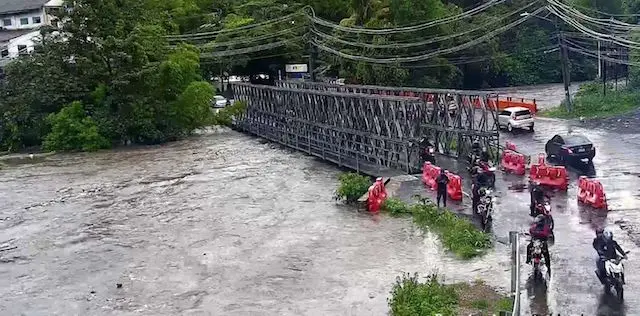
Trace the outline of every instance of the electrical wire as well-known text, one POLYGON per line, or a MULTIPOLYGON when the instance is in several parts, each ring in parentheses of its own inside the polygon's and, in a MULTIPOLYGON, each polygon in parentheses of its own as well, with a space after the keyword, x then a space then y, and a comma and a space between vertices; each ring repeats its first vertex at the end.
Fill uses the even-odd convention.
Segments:
POLYGON ((556 0, 548 0, 549 4, 557 9, 562 9, 567 14, 571 15, 575 18, 581 19, 600 26, 601 27, 610 30, 613 28, 618 29, 624 31, 636 30, 640 29, 640 26, 635 25, 620 21, 612 18, 606 19, 602 19, 591 17, 579 11, 572 7, 562 3, 556 0))
POLYGON ((469 48, 477 45, 526 21, 531 17, 543 11, 546 8, 544 7, 538 9, 531 14, 525 16, 511 23, 501 27, 469 42, 450 48, 437 50, 426 54, 408 57, 382 58, 373 58, 348 54, 326 46, 312 38, 313 45, 324 51, 340 57, 352 60, 372 63, 385 64, 406 63, 410 63, 428 59, 441 55, 449 54, 469 48))
POLYGON ((535 1, 519 9, 497 19, 484 24, 479 27, 459 33, 436 37, 427 40, 409 43, 374 44, 348 41, 319 31, 314 28, 309 28, 314 35, 321 37, 326 40, 331 40, 343 44, 355 47, 378 49, 397 49, 417 47, 423 46, 451 39, 469 34, 486 28, 522 11, 538 3, 540 1, 535 1))
POLYGON ((262 26, 273 25, 289 20, 293 17, 304 14, 302 11, 298 11, 279 18, 269 20, 254 24, 251 24, 235 28, 218 30, 219 31, 204 32, 188 34, 176 35, 166 35, 165 38, 170 39, 178 39, 194 37, 210 36, 214 36, 225 33, 229 33, 246 30, 262 26))
POLYGON ((457 21, 462 19, 467 18, 482 12, 494 6, 504 2, 507 0, 490 0, 490 1, 472 9, 453 16, 416 25, 410 26, 392 28, 382 29, 370 29, 359 27, 348 27, 333 23, 316 17, 315 14, 309 15, 311 22, 327 27, 344 32, 359 34, 384 35, 413 32, 423 30, 432 27, 457 21))
POLYGON ((249 48, 236 49, 219 51, 218 52, 202 53, 200 57, 207 58, 212 58, 232 56, 253 53, 261 51, 268 50, 284 46, 288 43, 293 42, 293 40, 282 40, 284 41, 275 42, 261 45, 257 45, 249 48))
POLYGON ((274 33, 266 34, 261 36, 244 38, 240 39, 234 39, 227 41, 214 42, 210 42, 206 44, 199 45, 200 49, 212 49, 220 47, 225 47, 239 45, 245 45, 266 40, 285 35, 295 33, 293 32, 300 29, 296 28, 292 28, 290 29, 285 29, 274 33))

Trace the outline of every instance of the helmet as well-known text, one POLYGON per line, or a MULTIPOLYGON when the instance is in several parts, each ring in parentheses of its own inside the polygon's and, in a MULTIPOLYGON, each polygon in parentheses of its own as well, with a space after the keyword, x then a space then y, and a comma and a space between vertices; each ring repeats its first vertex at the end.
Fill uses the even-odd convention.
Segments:
POLYGON ((606 240, 609 241, 613 239, 613 234, 610 230, 606 229, 605 231, 604 229, 603 235, 606 240))
POLYGON ((598 237, 603 235, 604 230, 602 228, 598 228, 596 231, 596 236, 598 237))
POLYGON ((544 215, 539 215, 535 217, 534 222, 538 224, 539 224, 544 221, 544 217, 545 219, 544 215))

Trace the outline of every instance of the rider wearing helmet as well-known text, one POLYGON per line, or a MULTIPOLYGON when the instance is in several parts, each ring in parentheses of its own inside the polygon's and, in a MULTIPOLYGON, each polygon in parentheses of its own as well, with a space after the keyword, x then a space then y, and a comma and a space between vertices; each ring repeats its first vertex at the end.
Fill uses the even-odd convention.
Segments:
POLYGON ((596 262, 596 268, 597 266, 596 274, 602 283, 604 284, 604 262, 603 258, 605 258, 606 241, 603 234, 604 230, 601 228, 596 229, 596 236, 592 243, 593 248, 595 249, 598 255, 596 262))
MULTIPOLYGON (((594 238, 594 247, 598 253, 599 257, 598 268, 598 276, 602 281, 605 275, 604 266, 604 262, 611 259, 615 259, 618 255, 618 251, 626 259, 626 253, 613 238, 613 233, 607 229, 602 232, 601 240, 598 244, 594 238), (597 249, 596 246, 600 246, 597 249)), ((623 275, 622 280, 623 284, 625 283, 623 275)))
POLYGON ((532 183, 531 196, 530 213, 531 217, 536 215, 536 211, 535 209, 537 204, 542 203, 544 202, 544 198, 547 197, 548 199, 548 195, 545 194, 539 182, 538 183, 537 181, 532 183))
POLYGON ((481 161, 486 162, 488 162, 490 157, 488 151, 484 146, 481 150, 479 157, 481 161))
POLYGON ((542 241, 543 248, 542 251, 549 276, 551 272, 550 257, 547 244, 547 240, 551 233, 549 225, 545 219, 544 215, 540 215, 535 218, 534 222, 531 226, 529 232, 531 236, 531 241, 527 247, 527 259, 526 263, 528 264, 531 262, 533 249, 533 241, 536 239, 542 241))

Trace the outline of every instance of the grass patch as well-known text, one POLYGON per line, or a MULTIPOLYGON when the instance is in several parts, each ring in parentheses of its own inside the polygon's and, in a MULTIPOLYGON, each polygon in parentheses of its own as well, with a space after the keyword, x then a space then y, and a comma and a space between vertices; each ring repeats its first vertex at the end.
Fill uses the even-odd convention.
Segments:
POLYGON ((381 211, 388 213, 392 216, 397 217, 411 215, 412 211, 411 207, 401 200, 396 198, 387 198, 381 207, 381 211))
POLYGON ((497 314, 501 311, 511 311, 511 305, 504 305, 511 300, 499 294, 495 290, 481 282, 470 284, 465 283, 445 285, 439 281, 436 275, 429 276, 425 282, 420 282, 418 275, 404 274, 397 278, 391 292, 391 296, 388 300, 390 310, 389 314, 394 316, 434 315, 439 314, 447 316, 482 313, 497 314))
POLYGON ((606 97, 603 92, 603 87, 601 83, 590 83, 582 85, 573 99, 572 112, 568 112, 564 101, 560 106, 540 112, 541 116, 567 119, 580 117, 589 118, 608 117, 626 113, 634 110, 640 107, 640 91, 623 89, 625 90, 614 91, 611 84, 608 85, 606 97))
POLYGON ((481 255, 492 246, 491 240, 489 234, 481 231, 468 219, 456 216, 453 212, 443 209, 438 209, 434 203, 424 199, 418 204, 410 205, 398 199, 390 198, 382 205, 382 210, 393 216, 401 216, 405 214, 411 214, 416 225, 425 231, 432 231, 438 235, 444 247, 462 259, 469 259, 481 255))
POLYGON ((352 203, 356 202, 359 198, 367 192, 372 183, 368 177, 361 175, 357 173, 344 173, 339 176, 339 185, 335 193, 336 198, 344 201, 347 203, 352 203))

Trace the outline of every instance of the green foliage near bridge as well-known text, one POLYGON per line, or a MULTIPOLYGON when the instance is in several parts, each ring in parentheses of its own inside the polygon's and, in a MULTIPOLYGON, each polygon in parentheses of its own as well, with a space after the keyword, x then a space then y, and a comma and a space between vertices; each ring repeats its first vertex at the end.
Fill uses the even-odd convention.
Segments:
POLYGON ((416 204, 410 205, 403 201, 396 198, 389 198, 384 203, 382 207, 383 211, 393 216, 411 215, 416 225, 425 231, 430 231, 438 235, 444 247, 460 258, 467 260, 483 254, 492 246, 490 235, 476 228, 472 222, 465 218, 460 217, 448 210, 438 208, 431 202, 425 199, 416 204))
POLYGON ((502 312, 511 312, 513 305, 513 300, 498 293, 493 289, 482 282, 447 284, 441 282, 437 275, 430 275, 421 283, 418 274, 411 275, 406 273, 396 279, 391 292, 391 296, 388 300, 391 316, 440 315, 446 316, 461 315, 496 315, 502 312))
MULTIPOLYGON (((318 17, 342 26, 376 28, 407 26, 445 18, 485 3, 480 0, 289 0, 79 0, 68 3, 74 10, 61 12, 60 19, 65 21, 61 28, 42 28, 43 40, 34 53, 20 58, 6 67, 5 78, 0 84, 0 150, 16 151, 41 145, 54 126, 48 117, 77 101, 81 103, 85 116, 95 123, 99 135, 113 145, 134 143, 151 144, 179 139, 212 120, 205 112, 203 104, 212 91, 203 82, 235 75, 251 75, 266 73, 275 76, 284 63, 308 62, 310 34, 309 21, 302 13, 277 21, 310 6, 318 17), (275 43, 280 45, 257 50, 258 46, 275 43)), ((556 29, 552 22, 534 18, 506 32, 456 53, 444 54, 419 62, 400 65, 378 65, 341 58, 326 52, 319 52, 316 65, 320 75, 344 77, 348 83, 473 89, 501 86, 557 82, 561 80, 558 52, 545 47, 556 45, 556 29)), ((408 33, 371 35, 350 34, 329 28, 316 30, 363 46, 336 46, 341 52, 378 58, 419 55, 463 44, 506 23, 505 18, 532 3, 528 0, 511 0, 473 16, 408 33), (423 42, 417 46, 374 49, 370 46, 423 42)), ((571 0, 570 4, 596 17, 601 11, 617 14, 635 13, 640 7, 640 0, 623 0, 600 1, 594 6, 590 0, 571 0)), ((571 52, 571 79, 577 81, 593 79, 597 68, 596 61, 571 52)), ((638 22, 635 16, 619 18, 633 24, 638 22)), ((48 142, 48 147, 56 147, 59 142, 48 142)))

